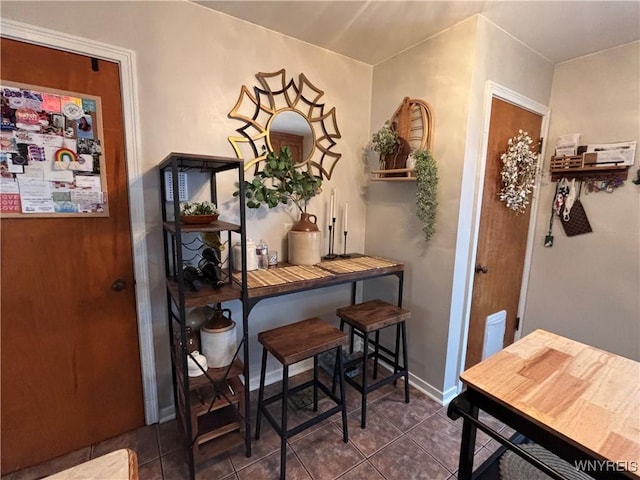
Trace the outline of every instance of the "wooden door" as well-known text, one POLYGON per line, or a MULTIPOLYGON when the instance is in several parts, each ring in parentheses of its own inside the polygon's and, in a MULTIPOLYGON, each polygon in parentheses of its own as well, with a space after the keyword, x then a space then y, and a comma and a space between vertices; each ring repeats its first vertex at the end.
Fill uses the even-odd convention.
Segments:
POLYGON ((304 136, 281 132, 271 131, 269 136, 273 150, 274 151, 279 153, 282 147, 286 146, 290 147, 293 160, 295 164, 298 164, 305 160, 304 156, 304 150, 303 146, 304 136))
POLYGON ((510 345, 514 341, 528 234, 531 205, 528 205, 525 214, 519 214, 507 208, 499 197, 502 186, 501 178, 502 162, 500 157, 506 150, 509 139, 517 135, 519 130, 528 132, 536 149, 539 142, 542 120, 540 115, 494 97, 492 102, 484 184, 476 261, 477 267, 486 267, 486 273, 476 272, 474 279, 465 369, 481 361, 487 316, 505 309, 507 313, 504 346, 510 345))
POLYGON ((119 70, 118 64, 100 60, 97 71, 93 71, 91 58, 10 40, 2 39, 0 43, 1 73, 3 80, 98 96, 102 99, 104 134, 104 151, 108 190, 109 217, 97 217, 1 219, 1 243, 1 382, 2 474, 26 467, 144 425, 143 399, 137 325, 119 70), (123 280, 124 289, 112 288, 115 280, 123 280))

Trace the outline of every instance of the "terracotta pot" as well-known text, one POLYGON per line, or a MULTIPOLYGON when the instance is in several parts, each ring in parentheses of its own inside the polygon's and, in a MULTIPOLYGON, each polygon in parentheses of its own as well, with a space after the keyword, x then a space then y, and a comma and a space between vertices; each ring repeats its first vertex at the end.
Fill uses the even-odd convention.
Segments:
POLYGON ((288 236, 288 263, 295 265, 313 265, 321 262, 321 233, 317 225, 317 218, 314 214, 302 213, 300 220, 293 225, 288 236))

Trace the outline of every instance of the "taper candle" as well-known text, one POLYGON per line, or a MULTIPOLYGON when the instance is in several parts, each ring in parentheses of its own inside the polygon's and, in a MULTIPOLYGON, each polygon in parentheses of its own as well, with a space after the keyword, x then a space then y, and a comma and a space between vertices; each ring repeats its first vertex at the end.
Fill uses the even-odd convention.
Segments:
POLYGON ((330 199, 330 217, 329 221, 331 222, 331 218, 335 218, 335 187, 332 191, 330 199))
POLYGON ((348 230, 348 203, 345 203, 344 208, 343 225, 343 229, 346 233, 348 230))

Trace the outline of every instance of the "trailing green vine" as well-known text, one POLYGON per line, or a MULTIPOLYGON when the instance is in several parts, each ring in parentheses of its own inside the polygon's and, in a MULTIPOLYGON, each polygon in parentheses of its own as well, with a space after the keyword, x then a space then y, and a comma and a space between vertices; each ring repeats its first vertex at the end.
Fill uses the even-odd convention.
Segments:
POLYGON ((436 163, 431 153, 427 150, 422 150, 418 149, 411 154, 415 160, 415 170, 417 186, 416 203, 416 214, 423 224, 423 231, 425 235, 425 240, 428 241, 435 232, 436 216, 436 212, 438 204, 437 197, 438 172, 436 163))

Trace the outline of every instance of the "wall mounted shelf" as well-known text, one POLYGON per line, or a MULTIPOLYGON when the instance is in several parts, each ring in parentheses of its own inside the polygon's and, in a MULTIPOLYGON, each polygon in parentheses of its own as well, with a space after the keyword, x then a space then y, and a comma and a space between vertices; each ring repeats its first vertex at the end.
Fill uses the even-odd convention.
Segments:
POLYGON ((550 166, 551 179, 555 181, 563 177, 582 179, 607 179, 613 177, 620 178, 625 181, 628 177, 629 165, 596 164, 595 158, 588 154, 574 156, 555 156, 551 157, 550 166))
POLYGON ((390 181, 394 182, 403 181, 416 181, 415 173, 415 169, 411 168, 403 168, 399 169, 375 170, 371 171, 372 176, 370 181, 390 181), (386 176, 390 174, 393 174, 393 176, 386 176))

